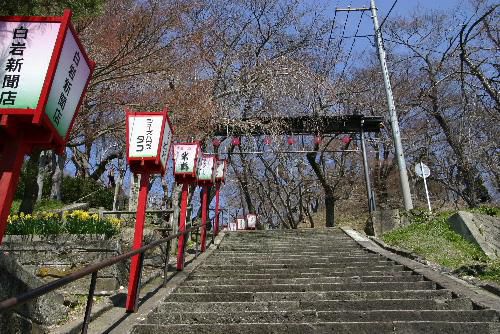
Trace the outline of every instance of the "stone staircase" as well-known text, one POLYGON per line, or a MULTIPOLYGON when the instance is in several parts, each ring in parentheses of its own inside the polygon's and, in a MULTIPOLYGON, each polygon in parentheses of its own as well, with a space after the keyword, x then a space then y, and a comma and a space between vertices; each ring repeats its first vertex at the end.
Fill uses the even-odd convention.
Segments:
POLYGON ((451 291, 439 288, 432 282, 396 263, 364 249, 339 229, 325 230, 264 231, 238 232, 227 234, 218 248, 171 294, 154 309, 143 321, 132 328, 133 334, 160 333, 208 333, 212 334, 233 333, 411 333, 500 333, 499 315, 496 311, 480 309, 468 299, 459 297, 451 291))

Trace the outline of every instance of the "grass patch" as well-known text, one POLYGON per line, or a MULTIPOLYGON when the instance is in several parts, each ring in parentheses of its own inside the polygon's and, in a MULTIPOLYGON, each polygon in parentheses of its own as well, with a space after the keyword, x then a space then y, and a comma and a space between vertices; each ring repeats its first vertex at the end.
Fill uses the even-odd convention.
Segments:
POLYGON ((405 227, 394 230, 382 236, 383 241, 390 245, 402 248, 410 251, 421 256, 430 261, 450 269, 462 275, 468 275, 500 283, 500 261, 491 261, 478 246, 466 240, 461 236, 453 231, 447 221, 451 213, 444 213, 437 216, 430 216, 421 212, 410 214, 411 224, 405 227))
POLYGON ((50 211, 59 209, 63 208, 65 204, 63 202, 55 200, 47 199, 43 199, 39 201, 38 200, 35 206, 34 211, 50 211))

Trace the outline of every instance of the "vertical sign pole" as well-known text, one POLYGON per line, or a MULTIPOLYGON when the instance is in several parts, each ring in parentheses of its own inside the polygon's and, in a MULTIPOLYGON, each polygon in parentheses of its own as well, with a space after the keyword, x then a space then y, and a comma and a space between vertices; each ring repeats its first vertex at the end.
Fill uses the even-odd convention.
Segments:
MULTIPOLYGON (((186 220, 187 212, 187 207, 188 197, 189 185, 186 181, 182 186, 181 208, 179 226, 179 234, 185 231, 186 220)), ((185 234, 182 234, 179 238, 178 242, 177 263, 177 270, 182 271, 184 267, 184 262, 185 240, 185 234)))
POLYGON ((202 210, 201 225, 202 223, 201 232, 201 253, 205 252, 206 248, 206 237, 207 229, 206 225, 207 219, 207 212, 208 192, 208 186, 204 185, 203 187, 202 204, 202 210))
POLYGON ((369 166, 367 158, 367 154, 366 149, 364 131, 363 127, 364 125, 364 120, 361 121, 360 137, 362 153, 365 179, 367 195, 368 199, 368 208, 370 213, 371 213, 376 210, 375 205, 374 207, 373 193, 371 187, 371 182, 370 177, 369 166))
POLYGON ((424 175, 424 170, 422 162, 420 162, 420 165, 424 182, 424 184, 426 195, 428 206, 429 212, 432 213, 431 205, 429 195, 426 179, 427 178, 425 174, 424 175))
POLYGON ((12 142, 6 143, 2 152, 0 162, 0 245, 6 231, 8 222, 7 221, 14 196, 19 179, 22 165, 23 163, 25 154, 28 153, 28 145, 24 143, 22 140, 12 140, 12 142))
POLYGON ((216 195, 215 214, 215 222, 213 230, 214 230, 214 235, 217 236, 219 231, 219 203, 220 187, 221 183, 217 181, 216 186, 216 195))
MULTIPOLYGON (((137 249, 142 246, 143 234, 145 219, 149 182, 149 173, 145 173, 141 175, 140 188, 138 200, 136 219, 134 238, 134 241, 132 249, 137 249)), ((126 303, 126 312, 137 312, 137 305, 140 281, 140 277, 142 269, 141 257, 139 254, 132 257, 129 280, 128 293, 126 303)))

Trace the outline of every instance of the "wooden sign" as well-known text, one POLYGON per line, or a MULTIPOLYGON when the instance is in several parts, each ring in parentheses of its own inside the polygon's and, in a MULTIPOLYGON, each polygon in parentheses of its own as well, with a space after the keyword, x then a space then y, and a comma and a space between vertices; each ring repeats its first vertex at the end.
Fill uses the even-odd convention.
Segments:
POLYGON ((37 143, 43 142, 45 148, 53 148, 57 145, 60 149, 66 142, 95 65, 88 57, 76 34, 70 22, 71 13, 68 9, 62 17, 0 17, 0 54, 1 81, 0 92, 0 115, 8 115, 11 123, 23 123, 24 127, 35 127, 38 134, 43 130, 52 135, 43 140, 36 138, 37 143))
POLYGON ((196 178, 196 173, 197 169, 198 159, 201 154, 201 148, 199 142, 194 142, 190 143, 178 143, 174 144, 173 148, 174 168, 174 177, 187 177, 196 178))
POLYGON ((237 218, 237 229, 240 230, 245 230, 246 228, 246 222, 244 218, 237 218))
POLYGON ((164 173, 166 169, 173 133, 169 118, 167 108, 160 112, 135 112, 127 111, 126 116, 127 139, 127 156, 130 167, 134 173, 164 173))
POLYGON ((224 182, 225 180, 225 176, 227 168, 227 160, 218 160, 217 163, 215 178, 215 181, 218 182, 224 182))
POLYGON ((255 214, 247 214, 247 228, 250 229, 256 229, 257 217, 255 214))
POLYGON ((215 177, 216 157, 213 155, 209 155, 203 154, 199 160, 197 174, 197 179, 200 184, 206 183, 211 184, 215 182, 215 177))

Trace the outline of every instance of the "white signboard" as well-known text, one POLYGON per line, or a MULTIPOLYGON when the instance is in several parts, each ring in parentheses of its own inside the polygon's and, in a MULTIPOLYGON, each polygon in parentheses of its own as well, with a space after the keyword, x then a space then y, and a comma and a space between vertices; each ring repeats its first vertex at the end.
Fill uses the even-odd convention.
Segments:
POLYGON ((202 156, 199 161, 197 173, 197 176, 198 180, 207 181, 213 181, 214 174, 214 170, 215 158, 212 156, 202 156))
POLYGON ((415 172, 418 176, 422 178, 426 178, 430 176, 430 170, 428 166, 421 162, 415 165, 415 172))
POLYGON ((255 214, 248 214, 247 216, 247 220, 248 228, 251 229, 255 229, 256 227, 257 218, 255 214))
POLYGON ((165 126, 163 134, 163 138, 160 155, 160 161, 163 167, 166 168, 166 164, 168 159, 168 155, 169 155, 172 138, 172 131, 168 122, 169 121, 165 121, 165 126))
POLYGON ((246 223, 244 218, 237 218, 237 229, 240 230, 245 230, 246 228, 246 223))
POLYGON ((128 125, 129 129, 129 158, 139 158, 156 157, 158 154, 158 147, 160 139, 161 129, 163 119, 163 115, 138 115, 130 116, 128 125))
POLYGON ((60 26, 60 23, 16 22, 0 22, 0 108, 17 109, 24 109, 28 108, 33 109, 37 107, 60 26))
POLYGON ((186 173, 190 174, 193 173, 194 169, 198 146, 193 144, 175 144, 174 147, 175 173, 186 173))
POLYGON ((228 229, 230 230, 228 231, 236 231, 237 229, 237 223, 235 222, 230 222, 229 225, 228 229))
POLYGON ((81 96, 90 75, 90 68, 85 59, 70 29, 68 29, 49 95, 46 106, 45 112, 53 125, 61 137, 65 138, 74 116, 81 96))
POLYGON ((224 178, 225 166, 226 160, 219 160, 218 162, 217 160, 217 165, 215 178, 219 180, 225 179, 224 178))

